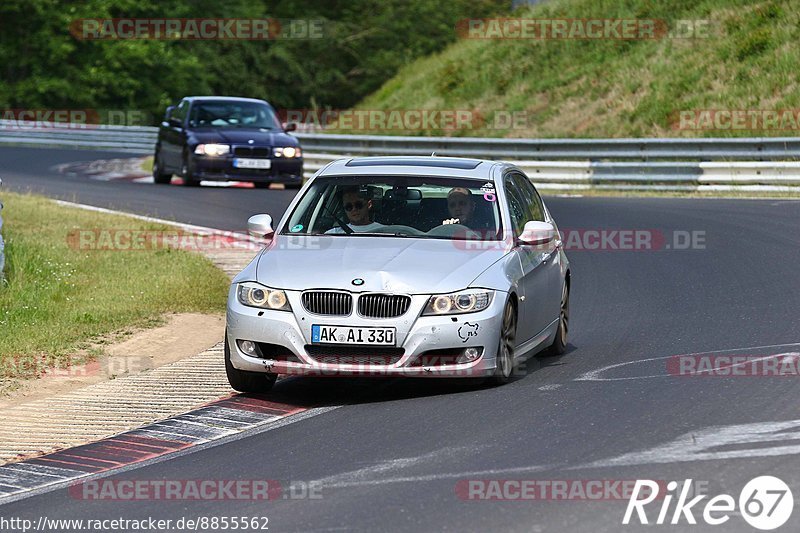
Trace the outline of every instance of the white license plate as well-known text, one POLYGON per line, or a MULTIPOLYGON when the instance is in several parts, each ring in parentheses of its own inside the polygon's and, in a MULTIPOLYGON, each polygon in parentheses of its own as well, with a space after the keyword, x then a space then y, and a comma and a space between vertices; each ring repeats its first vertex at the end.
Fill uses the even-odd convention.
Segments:
POLYGON ((233 158, 233 166, 237 168, 256 169, 271 169, 271 160, 267 159, 239 158, 233 158))
POLYGON ((382 345, 395 346, 395 328, 389 327, 354 327, 319 325, 312 325, 312 343, 333 344, 376 345, 382 345))

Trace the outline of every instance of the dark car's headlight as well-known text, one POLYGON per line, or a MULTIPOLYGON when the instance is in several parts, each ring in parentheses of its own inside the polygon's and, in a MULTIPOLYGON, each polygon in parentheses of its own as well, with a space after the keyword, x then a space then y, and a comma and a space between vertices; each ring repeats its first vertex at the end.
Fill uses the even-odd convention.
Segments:
POLYGON ((237 296, 240 303, 246 306, 272 310, 291 311, 291 309, 286 294, 283 290, 269 288, 257 283, 248 282, 238 284, 237 291, 237 296))
POLYGON ((460 314, 481 311, 489 307, 494 295, 494 291, 482 289, 470 289, 449 294, 435 295, 431 296, 428 303, 423 311, 423 315, 441 315, 460 314))
POLYGON ((230 146, 225 144, 219 144, 213 143, 211 144, 198 144, 195 149, 194 153, 198 155, 219 156, 226 155, 230 153, 230 146))
POLYGON ((299 147, 293 147, 278 147, 274 148, 273 153, 275 157, 296 158, 302 157, 302 149, 299 147))

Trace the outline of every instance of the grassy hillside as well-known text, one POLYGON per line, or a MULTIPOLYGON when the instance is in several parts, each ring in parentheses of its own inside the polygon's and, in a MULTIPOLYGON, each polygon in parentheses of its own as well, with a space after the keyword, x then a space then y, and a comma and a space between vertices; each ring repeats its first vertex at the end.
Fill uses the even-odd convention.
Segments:
POLYGON ((496 118, 516 112, 521 119, 517 127, 476 127, 478 121, 456 131, 430 128, 385 131, 392 134, 528 137, 588 137, 797 135, 798 127, 790 121, 783 132, 734 129, 688 131, 675 128, 679 111, 711 109, 782 110, 800 108, 798 77, 800 70, 800 6, 793 0, 555 0, 535 8, 514 12, 510 17, 605 19, 664 19, 673 27, 678 20, 708 20, 711 24, 708 38, 665 38, 650 40, 514 40, 461 39, 440 53, 414 62, 357 106, 367 110, 413 109, 475 110, 491 126, 496 118))

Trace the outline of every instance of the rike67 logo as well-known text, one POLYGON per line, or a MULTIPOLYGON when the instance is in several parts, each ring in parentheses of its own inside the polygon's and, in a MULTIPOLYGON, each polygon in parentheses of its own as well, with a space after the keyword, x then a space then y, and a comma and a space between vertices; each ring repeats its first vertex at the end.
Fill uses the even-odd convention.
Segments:
POLYGON ((787 484, 777 477, 769 476, 759 476, 749 481, 739 493, 738 504, 732 495, 722 494, 710 498, 703 506, 701 502, 709 495, 699 495, 689 499, 692 487, 692 480, 687 478, 681 486, 675 481, 668 482, 666 495, 659 494, 659 483, 651 480, 637 480, 630 498, 622 523, 627 526, 635 515, 640 524, 673 525, 684 523, 695 525, 697 521, 694 513, 701 513, 702 519, 708 525, 722 525, 729 521, 732 514, 739 514, 752 527, 759 530, 773 530, 785 524, 791 515, 794 505, 793 495, 787 484), (661 505, 655 522, 650 522, 652 514, 649 518, 644 508, 659 498, 661 505), (678 496, 674 509, 670 509, 675 496, 678 496))

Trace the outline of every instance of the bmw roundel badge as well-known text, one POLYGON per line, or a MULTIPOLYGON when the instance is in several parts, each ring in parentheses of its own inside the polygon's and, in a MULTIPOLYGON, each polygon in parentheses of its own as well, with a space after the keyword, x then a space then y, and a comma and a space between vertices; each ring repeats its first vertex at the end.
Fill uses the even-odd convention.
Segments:
POLYGON ((364 280, 361 278, 356 278, 352 280, 352 284, 356 286, 360 286, 364 284, 364 280))

